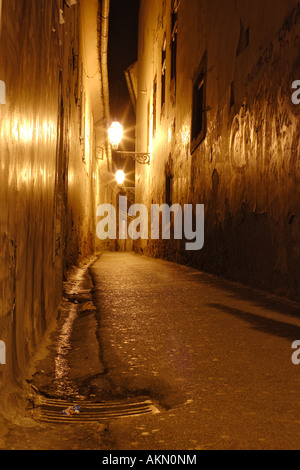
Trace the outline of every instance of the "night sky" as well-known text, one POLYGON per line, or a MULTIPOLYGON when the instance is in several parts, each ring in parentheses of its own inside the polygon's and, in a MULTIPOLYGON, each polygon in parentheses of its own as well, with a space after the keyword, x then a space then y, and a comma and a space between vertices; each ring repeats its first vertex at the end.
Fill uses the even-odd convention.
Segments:
POLYGON ((108 48, 108 67, 110 90, 110 107, 112 119, 117 119, 127 127, 134 117, 125 77, 124 70, 137 60, 138 19, 139 4, 139 0, 132 0, 128 1, 120 0, 111 0, 110 5, 109 43, 108 48))
MULTIPOLYGON (((121 0, 111 0, 110 7, 109 39, 108 50, 108 67, 110 98, 110 109, 111 119, 119 121, 124 126, 124 136, 118 150, 135 151, 135 125, 136 121, 128 90, 124 71, 137 60, 138 38, 138 17, 140 0, 134 0, 127 1, 121 0)), ((126 175, 125 185, 130 186, 134 186, 135 172, 134 160, 128 159, 124 160, 115 153, 113 153, 113 172, 122 169, 126 175)))

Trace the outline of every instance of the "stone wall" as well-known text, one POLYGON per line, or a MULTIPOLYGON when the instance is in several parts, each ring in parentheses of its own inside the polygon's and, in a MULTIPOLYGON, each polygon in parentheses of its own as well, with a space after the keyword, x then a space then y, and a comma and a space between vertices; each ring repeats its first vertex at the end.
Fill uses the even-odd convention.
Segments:
POLYGON ((26 376, 26 369, 48 327, 55 320, 62 293, 62 280, 69 267, 94 252, 96 245, 96 209, 101 197, 100 165, 108 166, 105 160, 97 162, 96 155, 97 148, 103 144, 101 130, 97 129, 95 122, 104 117, 101 94, 101 79, 99 72, 91 81, 90 76, 98 66, 98 44, 97 25, 98 0, 91 0, 89 6, 94 8, 92 28, 87 28, 82 13, 87 4, 84 0, 69 8, 60 0, 3 0, 1 15, 0 60, 0 79, 6 83, 6 105, 0 105, 0 199, 1 203, 0 226, 0 339, 6 343, 6 365, 0 365, 0 380, 1 412, 5 412, 17 397, 12 394, 13 384, 26 376), (87 40, 89 44, 88 54, 85 48, 87 40), (97 103, 97 111, 92 107, 97 103), (92 72, 89 60, 93 66, 92 72))
POLYGON ((295 0, 253 0, 204 1, 192 0, 178 2, 177 71, 176 83, 171 80, 171 0, 141 0, 139 35, 137 128, 137 151, 144 151, 148 144, 152 154, 150 167, 139 167, 137 171, 137 201, 146 204, 167 202, 166 177, 171 176, 171 203, 205 204, 205 246, 200 252, 186 252, 182 241, 141 241, 135 244, 135 249, 150 255, 190 264, 201 269, 299 300, 300 270, 300 192, 299 188, 300 172, 299 150, 300 106, 295 106, 291 101, 293 81, 300 78, 300 3, 295 0), (206 55, 206 118, 207 122, 205 138, 192 153, 191 149, 191 136, 193 81, 200 64, 206 55), (166 103, 161 109, 161 72, 163 40, 166 33, 166 103), (153 84, 157 76, 156 133, 152 139, 153 111, 153 84))

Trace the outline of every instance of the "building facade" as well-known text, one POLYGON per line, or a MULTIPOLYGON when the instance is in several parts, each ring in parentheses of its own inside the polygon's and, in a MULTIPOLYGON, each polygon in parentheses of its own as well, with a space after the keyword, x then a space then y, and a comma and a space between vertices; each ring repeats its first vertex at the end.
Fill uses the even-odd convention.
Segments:
POLYGON ((69 267, 102 248, 96 236, 96 208, 102 202, 114 203, 115 195, 109 186, 109 170, 111 157, 107 150, 108 86, 106 66, 107 32, 108 1, 88 0, 2 0, 0 4, 1 33, 0 40, 0 79, 5 85, 5 104, 0 104, 0 198, 1 204, 0 227, 0 339, 6 347, 6 364, 0 367, 1 412, 7 410, 11 401, 10 392, 15 381, 26 377, 26 369, 44 334, 57 317, 57 309, 62 297, 63 281, 69 267))
POLYGON ((292 102, 292 83, 300 77, 300 3, 296 0, 228 0, 224 2, 213 0, 141 0, 139 23, 138 81, 136 151, 143 152, 149 150, 151 157, 151 166, 137 165, 136 184, 136 201, 147 205, 149 209, 151 204, 205 204, 205 241, 203 249, 196 252, 186 252, 184 240, 141 240, 135 244, 136 251, 152 256, 190 264, 200 269, 298 300, 300 295, 300 189, 300 158, 299 154, 300 108, 292 102))

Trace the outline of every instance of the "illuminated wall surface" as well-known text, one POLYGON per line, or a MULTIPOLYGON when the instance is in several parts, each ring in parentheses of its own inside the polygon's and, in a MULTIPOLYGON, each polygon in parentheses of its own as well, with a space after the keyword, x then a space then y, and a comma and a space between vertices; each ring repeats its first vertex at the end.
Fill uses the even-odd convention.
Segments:
MULTIPOLYGON (((205 204, 205 247, 197 253, 185 251, 185 240, 135 241, 135 249, 150 255, 190 264, 202 269, 298 300, 300 280, 300 219, 299 106, 292 103, 292 83, 300 78, 300 6, 297 0, 214 1, 190 0, 141 0, 139 31, 138 82, 136 152, 151 152, 151 165, 136 165, 136 202, 149 206, 161 202, 205 204), (176 45, 176 65, 173 59, 176 45)), ((107 97, 102 96, 104 81, 99 64, 99 0, 82 0, 68 9, 62 0, 0 0, 0 336, 5 345, 6 365, 0 368, 0 392, 4 406, 12 381, 26 376, 26 368, 47 328, 55 319, 62 292, 63 276, 69 267, 102 247, 96 236, 96 209, 100 203, 116 204, 116 192, 111 189, 109 172, 111 155, 106 150, 107 97)))
POLYGON ((152 153, 150 167, 137 167, 137 200, 147 205, 163 202, 205 204, 205 246, 197 254, 184 251, 184 241, 143 241, 137 248, 151 255, 188 263, 198 267, 254 286, 299 299, 300 271, 300 185, 300 142, 300 107, 292 103, 292 82, 300 78, 300 6, 298 1, 266 0, 251 2, 229 0, 224 2, 194 0, 173 2, 173 16, 178 3, 177 26, 174 30, 176 15, 172 17, 172 1, 141 0, 139 36, 137 128, 137 151, 144 151, 147 147, 152 153), (205 98, 203 113, 203 135, 193 144, 192 109, 202 104, 202 91, 205 98), (176 75, 172 80, 172 38, 177 31, 177 52, 176 75), (164 60, 165 99, 162 98, 162 72, 164 60), (201 90, 201 63, 203 67, 205 91, 201 90), (198 96, 195 87, 198 78, 198 96))
POLYGON ((96 249, 96 209, 106 189, 100 186, 100 165, 106 163, 95 159, 97 147, 103 145, 103 133, 96 125, 104 116, 98 63, 97 0, 90 0, 88 11, 84 2, 69 9, 65 7, 61 18, 59 10, 63 3, 55 0, 7 0, 2 2, 0 50, 0 78, 6 85, 6 105, 0 105, 0 202, 0 339, 6 343, 6 366, 0 369, 0 392, 2 396, 7 390, 6 385, 12 377, 21 376, 42 335, 56 315, 56 309, 62 294, 63 271, 80 259, 91 254, 96 249))

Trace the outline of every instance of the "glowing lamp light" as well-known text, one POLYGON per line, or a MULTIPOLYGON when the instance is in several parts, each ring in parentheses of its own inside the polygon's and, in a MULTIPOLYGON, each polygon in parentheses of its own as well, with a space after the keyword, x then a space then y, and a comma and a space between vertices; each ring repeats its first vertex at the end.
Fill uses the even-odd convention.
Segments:
POLYGON ((141 164, 145 164, 150 165, 151 156, 149 152, 142 152, 122 151, 118 151, 118 147, 122 139, 123 135, 123 127, 118 121, 114 121, 108 130, 108 138, 113 150, 122 158, 131 158, 141 164))
POLYGON ((123 135, 123 126, 118 122, 113 122, 108 131, 109 140, 114 150, 117 150, 120 143, 122 139, 123 135))
POLYGON ((118 170, 116 173, 116 179, 119 186, 122 186, 124 182, 125 178, 125 175, 123 171, 122 170, 118 170))

